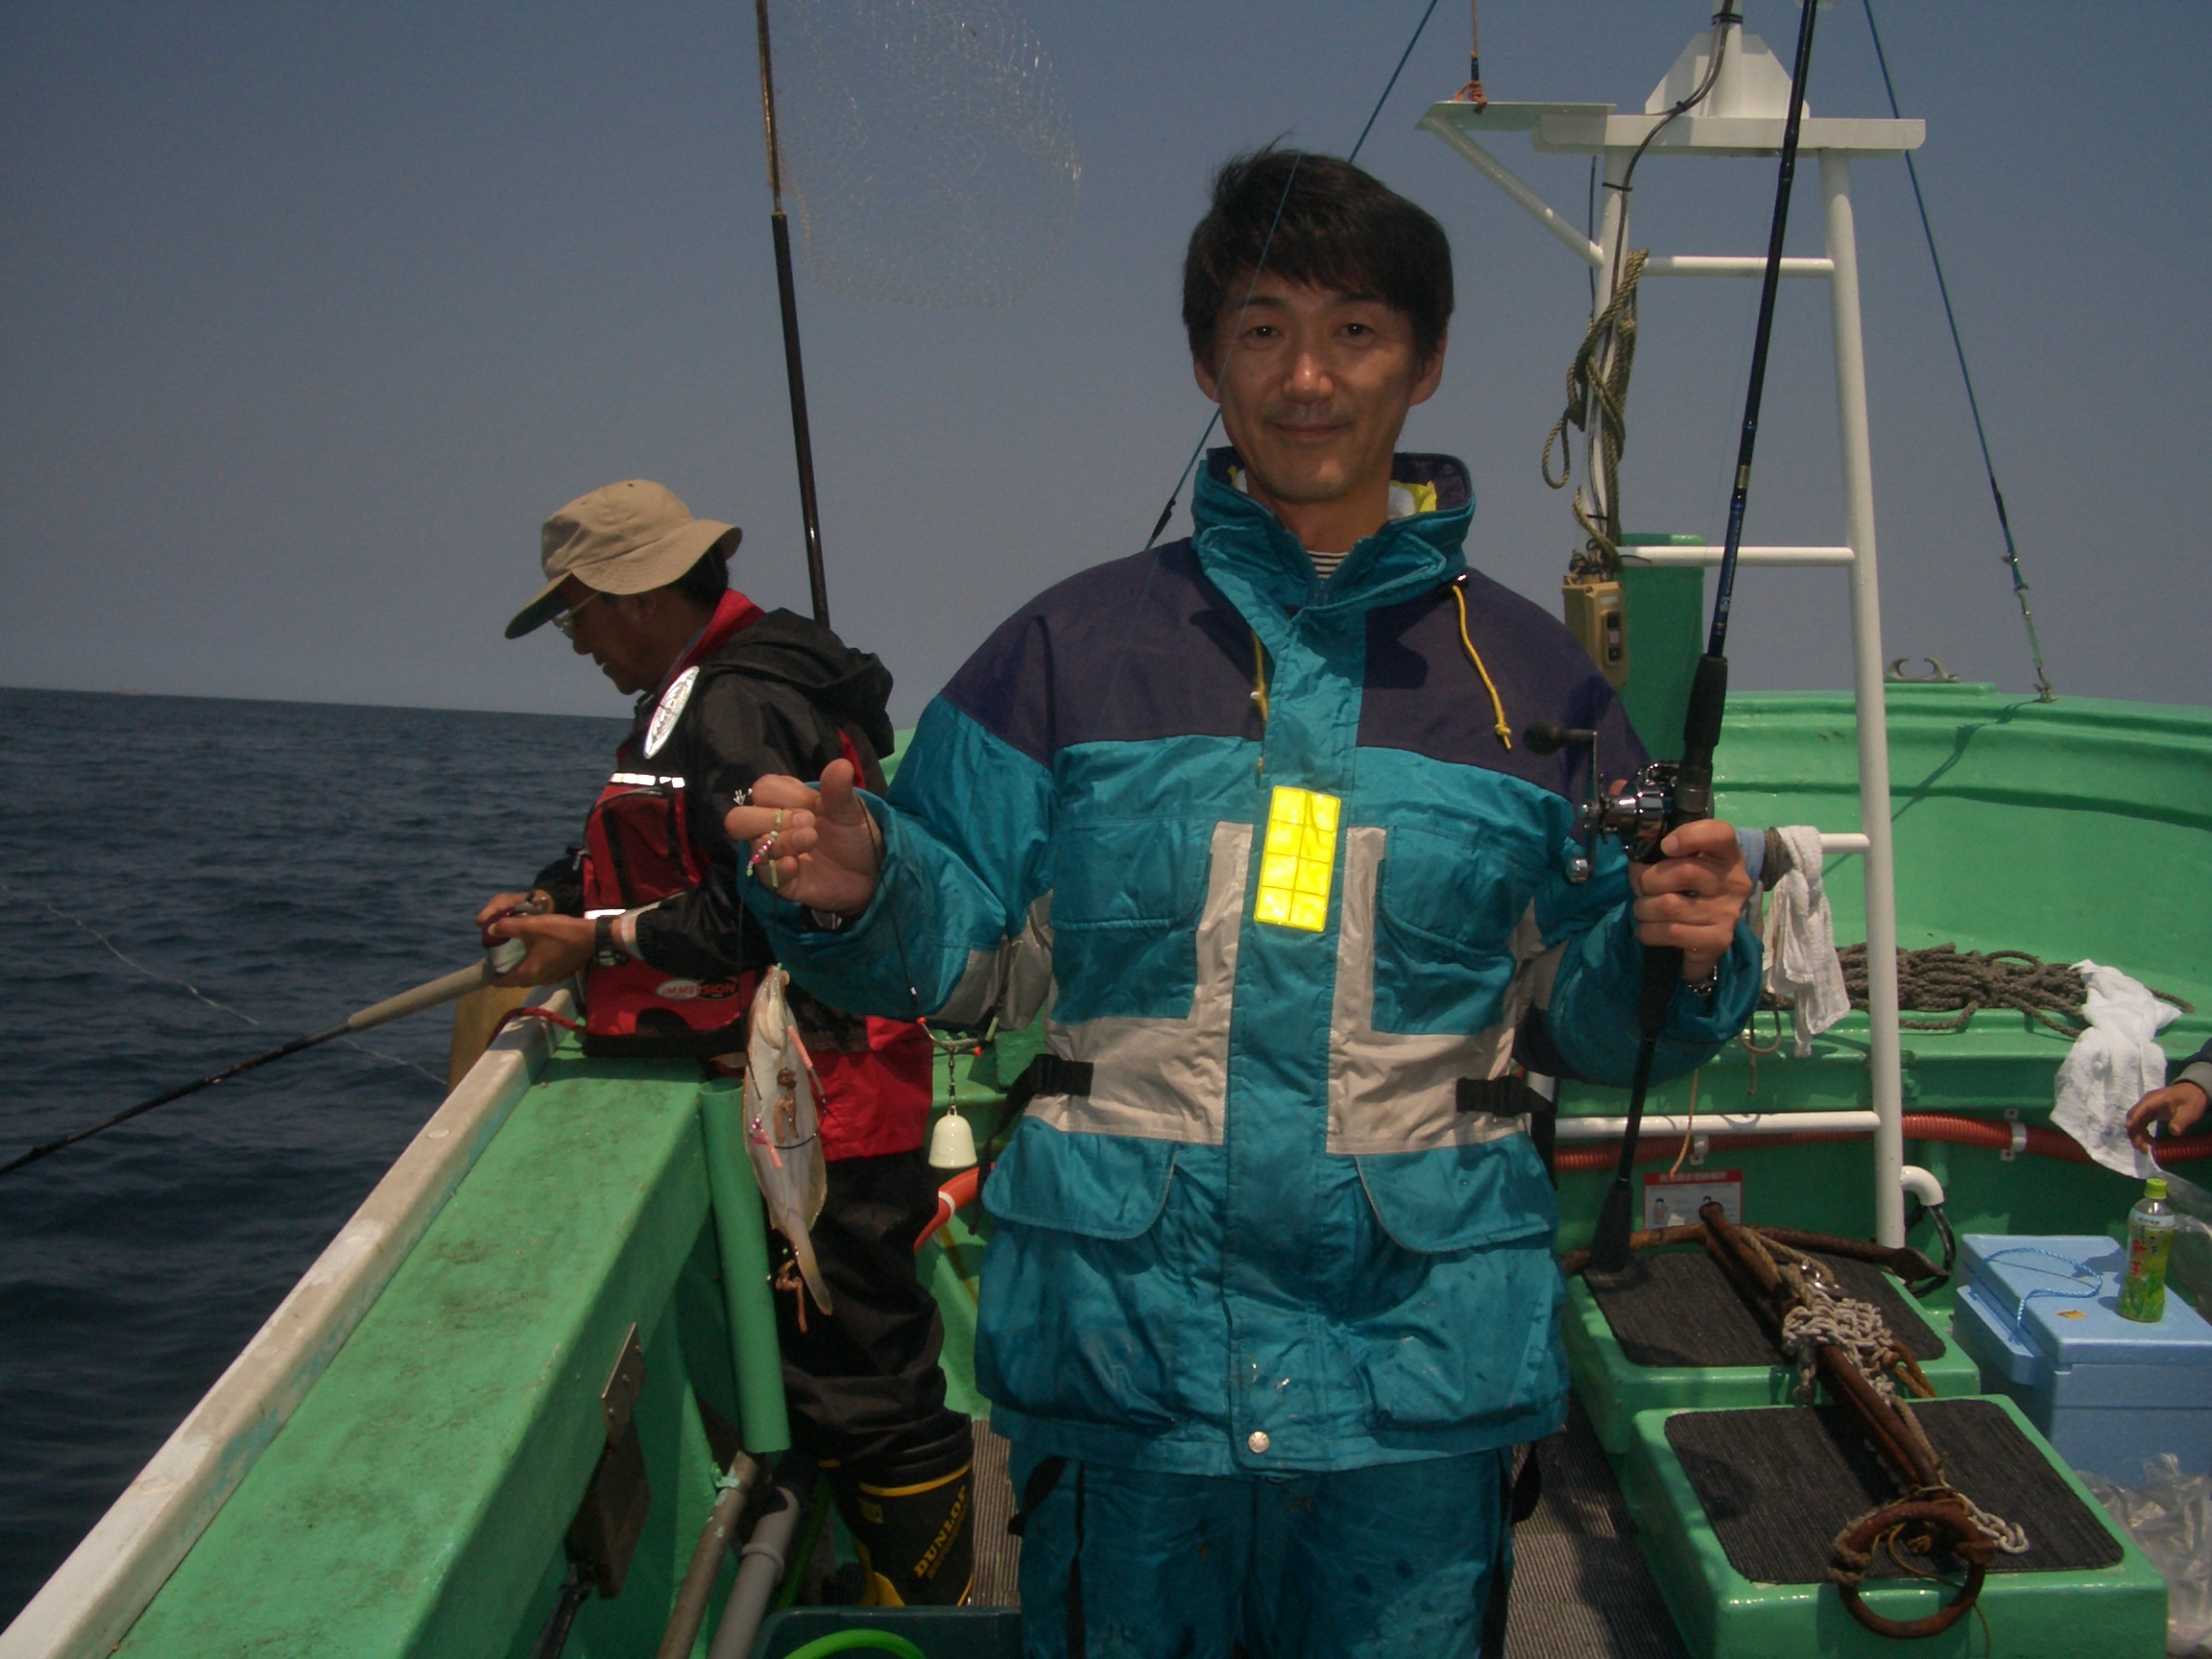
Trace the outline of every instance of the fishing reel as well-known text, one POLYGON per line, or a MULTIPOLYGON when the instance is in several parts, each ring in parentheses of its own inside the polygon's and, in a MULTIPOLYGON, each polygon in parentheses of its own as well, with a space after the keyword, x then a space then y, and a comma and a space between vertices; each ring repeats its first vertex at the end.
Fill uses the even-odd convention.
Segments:
MULTIPOLYGON (((1599 835, 1619 839, 1629 860, 1649 865, 1661 859, 1660 843, 1677 822, 1679 765, 1667 761, 1651 762, 1639 771, 1633 780, 1613 789, 1600 786, 1596 751, 1596 731, 1564 728, 1551 721, 1531 722, 1523 733, 1524 743, 1536 755, 1550 755, 1571 746, 1589 750, 1587 796, 1575 812, 1576 833, 1592 844, 1599 835)), ((1569 881, 1578 883, 1591 878, 1592 860, 1587 847, 1579 847, 1570 856, 1566 873, 1569 881)))
POLYGON ((1630 861, 1651 865, 1661 859, 1660 844, 1676 821, 1678 768, 1675 762, 1660 761, 1648 764, 1618 790, 1595 791, 1579 811, 1578 821, 1584 830, 1620 839, 1630 861))

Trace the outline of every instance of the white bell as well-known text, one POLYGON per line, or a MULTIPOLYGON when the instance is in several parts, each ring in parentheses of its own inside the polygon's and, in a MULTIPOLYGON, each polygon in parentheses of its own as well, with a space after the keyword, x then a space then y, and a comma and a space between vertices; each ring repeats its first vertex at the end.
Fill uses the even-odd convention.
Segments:
POLYGON ((972 1127, 957 1110, 948 1110, 938 1118, 931 1134, 927 1161, 930 1167, 943 1170, 960 1170, 974 1166, 978 1160, 972 1127))

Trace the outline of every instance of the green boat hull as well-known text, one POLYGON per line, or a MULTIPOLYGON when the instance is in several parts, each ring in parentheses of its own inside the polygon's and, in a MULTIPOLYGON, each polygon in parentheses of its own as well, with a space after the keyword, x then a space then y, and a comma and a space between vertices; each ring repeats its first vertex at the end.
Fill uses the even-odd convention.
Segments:
MULTIPOLYGON (((121 1653, 165 1659, 243 1654, 397 1659, 527 1653, 564 1576, 564 1537, 607 1440, 599 1392, 633 1325, 646 1358, 637 1424, 652 1502, 620 1596, 587 1601, 565 1651, 579 1659, 653 1654, 713 1495, 718 1452, 707 1426, 744 1421, 695 1068, 587 1060, 562 1046, 323 1374, 128 1633, 121 1653)), ((2211 1030, 2212 719, 2202 711, 2104 703, 2037 706, 1979 686, 1893 686, 1889 698, 1901 941, 2110 962, 2202 1009, 2166 1033, 2176 1051, 2211 1030)), ((1855 734, 1850 699, 1823 693, 1737 697, 1719 757, 1723 811, 1739 821, 1857 830, 1855 734)), ((1958 1232, 2113 1232, 2123 1229, 2132 1184, 2093 1166, 1910 1141, 1907 1157, 1942 1180, 1958 1232)), ((1906 1032, 1907 1110, 2045 1121, 2066 1039, 2014 1011, 1981 1012, 1962 1032, 1906 1032)), ((1749 1218, 1862 1237, 1873 1228, 1871 1147, 1862 1141, 1729 1150, 1749 1218)), ((1870 1101, 1864 1017, 1853 1015, 1800 1059, 1731 1047, 1697 1079, 1699 1113, 1864 1109, 1870 1101)), ((1710 1582, 1693 1528, 1648 1549, 1694 1647, 1741 1655, 1797 1652, 1788 1621, 1697 1633, 1692 1585, 1710 1582)), ((954 1400, 983 1413, 970 1366, 978 1241, 956 1222, 950 1251, 930 1245, 923 1264, 947 1312, 954 1400)), ((958 1061, 951 1086, 962 1107, 991 1107, 1037 1040, 1025 1033, 958 1061)), ((1607 1176, 1592 1168, 1562 1176, 1563 1246, 1586 1238, 1607 1176)), ((1740 1380, 1683 1381, 1680 1402, 1603 1399, 1583 1366, 1594 1407, 1647 1434, 1640 1405, 1710 1403, 1740 1380)), ((1863 936, 1855 859, 1829 872, 1839 940, 1863 936)), ((2096 1623, 2103 1580, 2044 1587, 2084 1630, 2096 1623)), ((1563 1117, 1618 1115, 1618 1092, 1563 1085, 1563 1117)), ((2112 1612, 2132 1632, 2150 1593, 2135 1571, 2112 1612)), ((1686 1110, 1687 1080, 1656 1092, 1654 1112, 1686 1110)), ((1762 1371, 1745 1400, 1772 1398, 1762 1371)))

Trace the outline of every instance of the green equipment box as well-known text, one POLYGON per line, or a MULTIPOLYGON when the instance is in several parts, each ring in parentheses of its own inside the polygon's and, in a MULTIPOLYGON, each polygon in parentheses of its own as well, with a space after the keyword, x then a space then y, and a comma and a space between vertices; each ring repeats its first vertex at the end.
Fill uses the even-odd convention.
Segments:
MULTIPOLYGON (((1683 1641, 1695 1659, 1962 1659, 1987 1651, 2012 1659, 2158 1659, 2167 1645, 2167 1591, 2160 1577, 2008 1398, 1929 1401, 1914 1407, 1957 1488, 1988 1511, 2025 1528, 2028 1553, 1996 1556, 1974 1612, 1938 1635, 1903 1643, 1869 1631, 1854 1620, 1825 1574, 1833 1538, 1862 1515, 1902 1495, 1847 1413, 1838 1407, 1647 1411, 1636 1416, 1623 1484, 1639 1516, 1640 1541, 1683 1641)), ((1880 1549, 1861 1595, 1873 1613, 1897 1622, 1923 1618, 1953 1599, 1960 1578, 1954 1564, 1919 1560, 1902 1546, 1908 1566, 1894 1565, 1880 1549), (1946 1572, 1950 1581, 1912 1575, 1946 1572)))
MULTIPOLYGON (((1647 1410, 1687 1407, 1740 1407, 1788 1404, 1795 1382, 1793 1370, 1780 1362, 1768 1335, 1710 1258, 1700 1250, 1640 1253, 1617 1275, 1584 1273, 1571 1280, 1563 1332, 1574 1390, 1588 1413, 1605 1451, 1616 1463, 1628 1453, 1636 1415, 1647 1410)), ((1939 1398, 1980 1394, 1979 1367, 1956 1341, 1945 1340, 1950 1319, 1924 1310, 1892 1277, 1865 1263, 1839 1259, 1830 1263, 1848 1294, 1880 1306, 1891 1329, 1911 1352, 1939 1398)))

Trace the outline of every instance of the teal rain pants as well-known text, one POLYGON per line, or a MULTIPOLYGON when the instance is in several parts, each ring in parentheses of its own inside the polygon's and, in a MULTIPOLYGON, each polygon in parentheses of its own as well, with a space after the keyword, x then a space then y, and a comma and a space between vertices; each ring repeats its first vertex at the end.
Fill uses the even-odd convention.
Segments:
MULTIPOLYGON (((1254 1659, 1476 1659, 1491 1586, 1510 1539, 1504 1517, 1510 1453, 1495 1452, 1279 1479, 1177 1476, 1068 1461, 1046 1495, 1025 1515, 1020 1574, 1024 1659, 1229 1659, 1235 1641, 1254 1659)), ((1025 1496, 1042 1457, 1017 1445, 1010 1460, 1014 1490, 1025 1496)))

